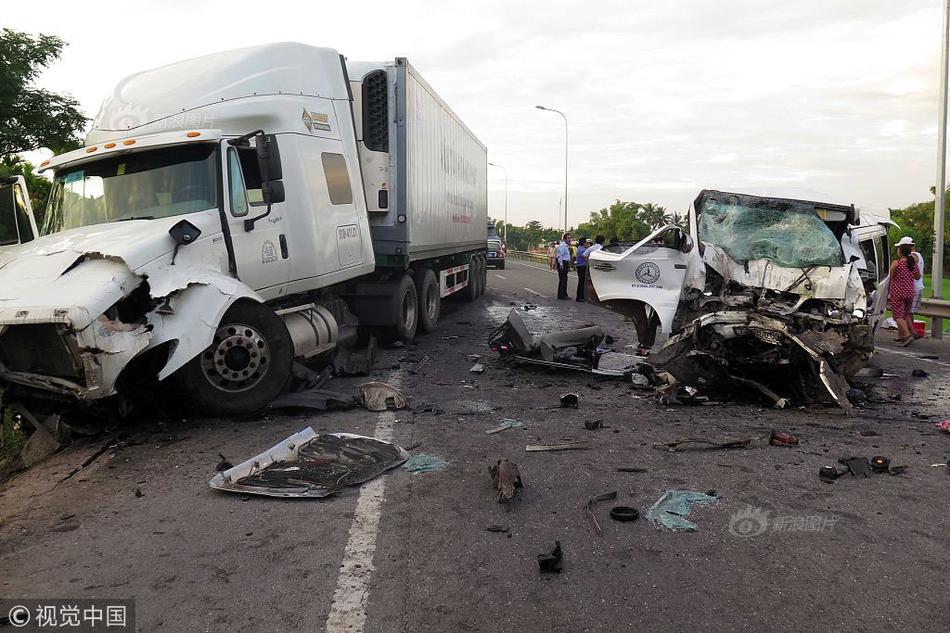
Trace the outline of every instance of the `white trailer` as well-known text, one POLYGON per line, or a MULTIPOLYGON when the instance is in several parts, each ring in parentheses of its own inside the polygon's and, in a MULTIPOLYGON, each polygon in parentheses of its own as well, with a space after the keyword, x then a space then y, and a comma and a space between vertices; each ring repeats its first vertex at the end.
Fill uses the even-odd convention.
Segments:
POLYGON ((7 399, 101 404, 136 397, 135 386, 150 378, 171 379, 189 402, 207 412, 225 414, 257 410, 286 387, 293 359, 328 355, 354 338, 357 327, 378 326, 389 338, 406 340, 437 327, 442 297, 458 292, 473 301, 485 288, 486 150, 403 58, 389 64, 350 64, 354 77, 336 50, 286 43, 230 51, 177 63, 126 77, 104 103, 83 148, 51 159, 40 166, 53 172, 53 186, 42 237, 0 255, 0 379, 7 399))

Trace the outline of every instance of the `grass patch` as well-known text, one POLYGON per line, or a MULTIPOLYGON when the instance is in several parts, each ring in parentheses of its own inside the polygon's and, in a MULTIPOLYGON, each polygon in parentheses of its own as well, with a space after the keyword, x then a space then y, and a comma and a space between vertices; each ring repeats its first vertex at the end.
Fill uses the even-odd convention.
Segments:
POLYGON ((6 410, 4 414, 4 423, 2 429, 2 446, 0 446, 0 470, 18 456, 26 439, 20 428, 14 425, 12 411, 6 410))

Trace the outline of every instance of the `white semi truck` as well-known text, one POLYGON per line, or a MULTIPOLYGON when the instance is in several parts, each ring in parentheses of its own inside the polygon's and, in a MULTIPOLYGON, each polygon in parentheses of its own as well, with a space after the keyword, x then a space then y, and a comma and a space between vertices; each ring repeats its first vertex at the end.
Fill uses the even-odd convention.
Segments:
POLYGON ((124 79, 103 104, 83 148, 49 159, 40 168, 53 171, 53 188, 40 238, 0 253, 0 379, 8 402, 52 401, 109 406, 135 397, 135 386, 170 379, 191 405, 214 415, 258 410, 285 388, 295 360, 327 354, 357 338, 357 328, 374 327, 392 339, 408 340, 437 326, 442 299, 456 293, 474 301, 486 285, 487 150, 403 57, 387 63, 352 63, 329 48, 283 43, 213 54, 136 74, 124 79))

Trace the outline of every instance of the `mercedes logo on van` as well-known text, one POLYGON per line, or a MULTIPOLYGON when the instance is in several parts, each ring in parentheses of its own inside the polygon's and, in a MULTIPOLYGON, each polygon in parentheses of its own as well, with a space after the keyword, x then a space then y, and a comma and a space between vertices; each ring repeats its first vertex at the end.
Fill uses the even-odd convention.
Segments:
POLYGON ((653 284, 657 282, 660 277, 660 270, 657 264, 650 262, 644 262, 638 266, 635 272, 636 279, 643 284, 653 284))

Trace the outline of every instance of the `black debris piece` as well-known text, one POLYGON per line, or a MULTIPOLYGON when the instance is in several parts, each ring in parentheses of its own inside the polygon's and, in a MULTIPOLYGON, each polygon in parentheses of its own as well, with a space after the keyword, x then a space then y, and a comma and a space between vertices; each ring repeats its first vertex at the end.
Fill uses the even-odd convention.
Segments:
POLYGON ((355 406, 353 398, 336 391, 317 388, 283 394, 268 405, 266 410, 299 409, 307 409, 325 411, 331 409, 339 410, 351 408, 355 406))
POLYGON ((214 469, 219 472, 227 470, 233 468, 233 465, 223 454, 219 453, 218 454, 221 460, 214 469))
POLYGON ((853 476, 868 476, 870 473, 870 466, 867 458, 863 457, 849 457, 845 458, 839 458, 838 463, 844 465, 853 476))
POLYGON ((640 514, 638 509, 626 506, 616 506, 610 509, 610 515, 612 519, 623 522, 635 521, 639 518, 640 514))
POLYGON ((574 393, 563 394, 560 398, 560 406, 563 408, 572 408, 577 409, 579 406, 579 398, 578 394, 574 393))
POLYGON ((929 375, 925 370, 917 368, 913 369, 911 374, 913 377, 917 377, 921 378, 928 377, 929 375))
POLYGON ((562 568, 563 556, 563 552, 560 541, 556 541, 554 547, 550 553, 540 554, 537 557, 540 573, 560 573, 562 568))
POLYGON ((584 423, 585 429, 590 430, 597 430, 603 428, 603 424, 602 420, 594 420, 592 421, 585 421, 584 423))
POLYGON ((510 530, 509 526, 504 525, 500 525, 494 524, 496 525, 490 525, 485 529, 490 532, 501 533, 506 533, 510 530))

